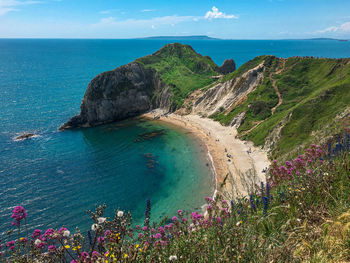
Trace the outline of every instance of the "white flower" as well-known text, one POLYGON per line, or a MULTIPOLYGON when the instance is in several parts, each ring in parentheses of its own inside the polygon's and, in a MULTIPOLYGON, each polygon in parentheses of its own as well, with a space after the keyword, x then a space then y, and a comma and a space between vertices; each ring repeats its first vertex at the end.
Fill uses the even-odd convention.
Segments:
POLYGON ((299 222, 303 221, 302 220, 298 218, 296 220, 299 222))
POLYGON ((242 221, 238 221, 236 224, 237 227, 241 225, 242 223, 242 221))
POLYGON ((96 223, 92 225, 91 228, 92 231, 96 231, 98 228, 99 227, 98 224, 96 224, 96 223))
POLYGON ((175 255, 171 255, 169 258, 170 262, 171 261, 177 260, 177 256, 175 255))
POLYGON ((65 230, 63 233, 64 238, 65 237, 69 237, 70 233, 70 231, 69 230, 65 230))
POLYGON ((103 217, 99 217, 98 219, 97 217, 97 220, 99 224, 103 224, 106 220, 107 219, 103 217))
POLYGON ((118 211, 117 216, 119 217, 123 217, 124 213, 123 211, 118 211))
POLYGON ((40 239, 36 239, 34 243, 37 247, 42 241, 40 239))

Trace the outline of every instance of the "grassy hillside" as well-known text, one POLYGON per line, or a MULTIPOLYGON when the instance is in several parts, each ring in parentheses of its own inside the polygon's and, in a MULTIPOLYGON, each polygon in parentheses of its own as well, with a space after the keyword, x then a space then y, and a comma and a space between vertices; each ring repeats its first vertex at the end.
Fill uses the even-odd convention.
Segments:
POLYGON ((167 45, 153 54, 136 60, 136 62, 141 64, 147 68, 154 68, 160 75, 163 82, 170 86, 174 95, 172 99, 175 107, 180 107, 188 95, 194 91, 210 84, 214 81, 211 77, 218 74, 215 70, 217 66, 209 57, 202 56, 194 51, 190 46, 176 43, 167 45))
POLYGON ((316 139, 315 136, 333 134, 342 128, 342 124, 334 119, 350 105, 350 59, 323 59, 294 57, 285 60, 271 56, 263 56, 249 62, 230 75, 226 76, 226 79, 238 77, 247 70, 264 61, 266 67, 263 83, 253 92, 249 94, 246 101, 228 113, 218 113, 211 116, 226 126, 239 113, 246 112, 246 118, 243 124, 238 128, 242 137, 252 141, 257 145, 264 145, 266 139, 282 120, 285 124, 280 133, 280 138, 272 152, 273 158, 287 154, 301 144, 305 144, 316 139), (278 97, 273 85, 278 89, 282 97, 282 103, 276 108, 273 116, 271 110, 278 104, 278 97))

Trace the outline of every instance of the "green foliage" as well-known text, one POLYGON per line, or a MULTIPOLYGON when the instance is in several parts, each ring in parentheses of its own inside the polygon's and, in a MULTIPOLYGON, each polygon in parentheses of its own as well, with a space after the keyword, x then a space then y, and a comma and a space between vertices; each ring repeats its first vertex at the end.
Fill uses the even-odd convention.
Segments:
POLYGON ((281 131, 280 137, 272 151, 272 158, 280 157, 290 152, 301 144, 306 144, 317 139, 315 132, 326 131, 320 135, 332 135, 342 127, 336 124, 335 117, 346 109, 350 104, 350 59, 322 59, 293 57, 286 60, 284 70, 276 75, 277 70, 281 68, 281 60, 272 56, 261 56, 245 64, 235 72, 226 76, 223 80, 240 76, 263 61, 265 66, 264 79, 263 84, 249 94, 247 100, 233 109, 229 112, 218 112, 210 117, 227 126, 240 112, 246 112, 246 117, 243 124, 238 128, 239 132, 245 134, 242 138, 253 141, 257 145, 264 145, 266 137, 270 135, 274 128, 281 124, 282 120, 285 124, 281 131), (274 116, 269 112, 278 102, 278 98, 271 81, 276 81, 276 85, 283 98, 283 102, 276 110, 274 116), (260 124, 253 129, 249 130, 258 123, 260 124))
POLYGON ((202 56, 194 51, 190 46, 176 43, 167 45, 153 54, 136 60, 136 62, 148 68, 154 69, 159 73, 160 77, 165 84, 169 85, 174 96, 172 99, 175 107, 178 108, 183 104, 185 99, 189 94, 198 89, 206 86, 216 81, 211 77, 218 74, 215 70, 217 66, 215 64, 208 56, 202 56))

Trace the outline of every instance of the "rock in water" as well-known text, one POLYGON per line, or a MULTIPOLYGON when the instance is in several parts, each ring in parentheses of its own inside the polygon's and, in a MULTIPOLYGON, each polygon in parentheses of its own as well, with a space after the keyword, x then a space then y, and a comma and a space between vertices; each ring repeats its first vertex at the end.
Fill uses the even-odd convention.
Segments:
POLYGON ((226 59, 221 67, 218 67, 217 70, 218 72, 224 75, 228 74, 236 70, 236 66, 234 60, 232 59, 226 59))
POLYGON ((27 133, 23 134, 19 136, 18 135, 15 139, 16 141, 21 140, 29 139, 30 138, 36 136, 35 134, 31 133, 27 133))

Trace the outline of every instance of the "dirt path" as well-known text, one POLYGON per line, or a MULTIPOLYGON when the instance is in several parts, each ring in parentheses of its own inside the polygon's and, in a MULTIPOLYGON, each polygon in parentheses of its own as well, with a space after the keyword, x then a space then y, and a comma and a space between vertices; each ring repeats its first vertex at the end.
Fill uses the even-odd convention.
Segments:
MULTIPOLYGON (((281 93, 280 93, 276 84, 276 80, 274 78, 273 80, 272 72, 270 75, 271 82, 272 80, 272 85, 278 97, 278 104, 271 109, 271 113, 273 116, 275 112, 278 107, 283 103, 283 99, 281 93)), ((275 73, 274 75, 277 75, 281 73, 285 68, 285 64, 286 60, 284 58, 283 61, 282 68, 275 73)))

